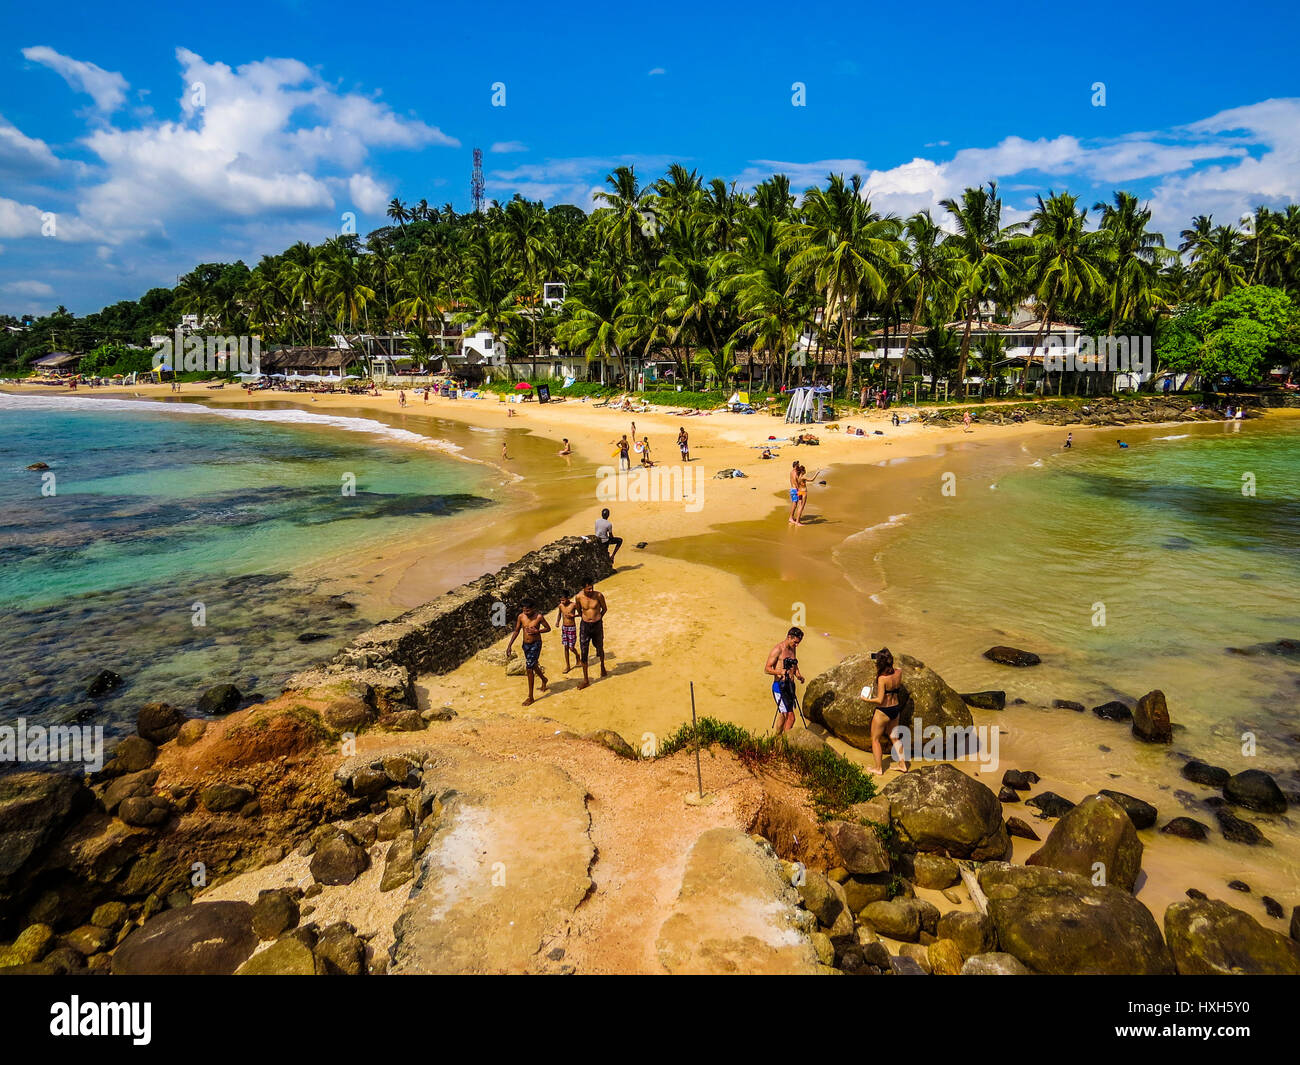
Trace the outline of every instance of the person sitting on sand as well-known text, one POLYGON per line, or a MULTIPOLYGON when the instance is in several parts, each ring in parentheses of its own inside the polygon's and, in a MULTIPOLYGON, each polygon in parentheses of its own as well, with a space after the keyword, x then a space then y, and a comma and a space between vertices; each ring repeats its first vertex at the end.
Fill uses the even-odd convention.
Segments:
POLYGON ((610 511, 607 507, 601 510, 601 517, 595 521, 595 535, 599 541, 607 546, 613 545, 613 550, 610 554, 610 561, 613 565, 614 558, 624 542, 622 538, 613 535, 613 528, 610 519, 610 511))
POLYGON ((516 638, 522 633, 523 637, 522 646, 524 655, 528 685, 528 696, 522 705, 527 706, 534 702, 534 676, 540 677, 541 681, 540 693, 545 693, 548 687, 548 679, 540 665, 540 656, 542 649, 542 634, 551 631, 549 624, 530 599, 522 604, 522 612, 517 616, 515 628, 506 649, 507 658, 512 655, 512 648, 516 638))
POLYGON ((792 728, 795 722, 796 700, 795 680, 803 684, 804 678, 798 668, 797 649, 803 637, 803 631, 797 627, 790 627, 785 638, 770 651, 765 667, 765 673, 773 677, 771 690, 777 709, 776 732, 778 736, 792 728))
POLYGON ((570 660, 571 651, 575 660, 577 656, 576 646, 577 642, 577 623, 576 616, 578 608, 570 592, 565 591, 558 605, 556 623, 560 629, 565 661, 564 673, 567 674, 573 667, 570 660))
POLYGON ((562 448, 556 453, 561 456, 566 456, 572 454, 570 443, 567 437, 562 439, 562 448))
POLYGON ((770 459, 775 458, 770 448, 764 447, 761 455, 761 459, 770 459))
MULTIPOLYGON (((872 749, 876 764, 868 770, 877 776, 884 773, 882 761, 882 742, 887 732, 890 736, 892 757, 902 773, 909 770, 900 738, 893 730, 901 714, 900 690, 902 686, 902 672, 895 665, 892 653, 885 647, 874 655, 877 675, 874 694, 876 705, 871 724, 872 749)), ((862 694, 863 700, 872 701, 870 691, 865 689, 862 694)))
POLYGON ((900 417, 896 410, 892 415, 892 425, 896 427, 900 425, 900 417))
POLYGON ((608 675, 605 663, 605 655, 603 643, 603 619, 609 609, 603 594, 594 590, 592 578, 588 577, 584 581, 582 590, 575 600, 581 615, 579 627, 579 655, 583 670, 583 682, 577 686, 579 691, 590 685, 588 666, 590 645, 594 645, 600 662, 600 674, 602 678, 608 675))

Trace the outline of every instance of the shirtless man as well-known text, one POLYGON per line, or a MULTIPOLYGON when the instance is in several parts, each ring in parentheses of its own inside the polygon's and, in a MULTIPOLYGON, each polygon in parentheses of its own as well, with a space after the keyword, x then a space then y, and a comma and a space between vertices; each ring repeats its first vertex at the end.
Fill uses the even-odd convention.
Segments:
POLYGON ((607 676, 603 643, 603 619, 608 609, 604 595, 594 590, 592 578, 585 578, 581 593, 574 598, 581 615, 579 630, 579 655, 583 670, 583 682, 577 686, 579 691, 590 685, 588 666, 589 646, 594 645, 600 661, 600 677, 607 676))
POLYGON ((687 432, 684 427, 680 427, 677 441, 681 454, 682 462, 690 462, 689 449, 689 437, 687 432))
POLYGON ((571 446, 568 438, 563 438, 562 445, 562 448, 556 453, 561 456, 569 456, 572 452, 571 446))
POLYGON ((796 520, 795 516, 799 503, 798 480, 798 473, 800 465, 798 460, 793 460, 789 478, 789 493, 791 504, 789 523, 794 525, 796 520))
POLYGON ((628 439, 625 433, 615 444, 618 449, 618 454, 620 469, 625 471, 630 469, 630 460, 629 453, 630 445, 628 439))
POLYGON ((780 735, 794 726, 796 706, 795 681, 803 683, 804 679, 798 667, 797 658, 797 649, 803 637, 803 631, 797 627, 790 627, 786 637, 773 648, 766 661, 765 673, 773 677, 772 692, 777 708, 776 735, 780 735))
POLYGON ((572 668, 570 657, 571 650, 576 660, 577 624, 576 615, 578 607, 570 592, 565 591, 558 605, 556 623, 560 629, 565 661, 564 674, 570 672, 572 668))
POLYGON ((522 705, 527 706, 534 702, 534 675, 541 678, 540 693, 545 693, 548 687, 548 679, 540 665, 540 656, 542 648, 542 634, 551 631, 549 624, 532 601, 524 601, 521 613, 517 617, 515 627, 506 650, 507 659, 512 655, 512 648, 516 638, 522 633, 523 637, 522 645, 525 662, 529 693, 522 705))

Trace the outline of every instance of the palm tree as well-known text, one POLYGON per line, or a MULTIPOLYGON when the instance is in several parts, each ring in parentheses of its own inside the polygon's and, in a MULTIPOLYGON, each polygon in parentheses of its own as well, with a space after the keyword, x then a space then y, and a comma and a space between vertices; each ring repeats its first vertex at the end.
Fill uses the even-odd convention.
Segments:
POLYGON ((900 364, 900 380, 902 372, 902 364, 908 358, 910 347, 928 301, 935 299, 954 288, 957 276, 954 246, 946 243, 942 229, 935 223, 929 211, 925 210, 909 217, 904 224, 905 242, 902 263, 902 288, 914 290, 915 294, 909 327, 900 364))
POLYGON ((386 213, 388 217, 398 223, 403 235, 405 232, 405 224, 411 217, 411 213, 403 202, 395 196, 388 205, 386 213))
POLYGON ((1212 226, 1212 218, 1208 216, 1196 216, 1191 228, 1183 231, 1179 251, 1190 254, 1192 287, 1197 297, 1205 303, 1212 303, 1221 299, 1234 289, 1246 284, 1246 271, 1240 260, 1243 242, 1240 234, 1227 226, 1212 226))
POLYGON ((807 276, 824 296, 824 305, 838 321, 846 372, 846 390, 853 390, 854 321, 862 294, 879 300, 886 292, 885 275, 897 256, 898 220, 879 216, 862 197, 861 178, 855 174, 846 182, 843 175, 831 174, 827 189, 815 188, 806 191, 801 220, 790 227, 788 241, 794 252, 790 267, 798 275, 807 276))
POLYGON ((611 355, 617 359, 623 380, 628 381, 619 328, 621 294, 615 278, 615 271, 607 258, 591 265, 580 280, 576 281, 568 294, 564 308, 565 319, 557 327, 557 339, 571 349, 582 352, 589 362, 594 359, 601 359, 603 380, 603 361, 611 355))
POLYGON ((1147 231, 1153 213, 1149 207, 1140 207, 1136 197, 1126 192, 1115 192, 1112 205, 1100 201, 1093 208, 1102 212, 1099 230, 1104 236, 1104 261, 1110 289, 1108 334, 1114 335, 1118 323, 1126 321, 1150 322, 1165 305, 1161 292, 1160 267, 1174 255, 1164 247, 1162 234, 1147 231))
POLYGON ((945 198, 940 204, 950 215, 955 227, 955 234, 948 239, 961 262, 958 287, 958 302, 965 320, 957 366, 958 380, 965 381, 972 326, 980 313, 980 305, 991 293, 1010 282, 1013 264, 1010 258, 1010 241, 1020 227, 1016 226, 1003 227, 1001 223, 1002 201, 998 196, 996 182, 990 182, 988 186, 963 189, 960 201, 945 198))

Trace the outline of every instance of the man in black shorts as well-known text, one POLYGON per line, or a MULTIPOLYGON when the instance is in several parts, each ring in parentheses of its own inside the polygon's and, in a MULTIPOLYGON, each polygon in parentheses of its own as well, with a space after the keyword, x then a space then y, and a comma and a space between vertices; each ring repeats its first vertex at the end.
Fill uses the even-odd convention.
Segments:
POLYGON ((598 540, 607 546, 613 547, 610 557, 611 564, 624 542, 622 538, 613 535, 613 527, 610 518, 610 511, 607 507, 601 510, 601 516, 595 523, 595 534, 598 540))
POLYGON ((592 578, 584 578, 583 590, 575 597, 580 613, 579 636, 579 656, 583 670, 583 681, 578 686, 578 691, 590 685, 588 669, 589 646, 594 646, 599 657, 601 678, 607 676, 603 643, 603 619, 608 610, 607 604, 603 594, 594 590, 592 578))

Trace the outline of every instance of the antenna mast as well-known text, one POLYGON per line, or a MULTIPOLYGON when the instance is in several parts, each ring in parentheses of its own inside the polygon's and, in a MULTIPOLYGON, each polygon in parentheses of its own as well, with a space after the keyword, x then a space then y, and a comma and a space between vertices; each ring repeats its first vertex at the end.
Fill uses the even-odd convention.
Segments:
POLYGON ((478 214, 482 212, 484 203, 485 183, 482 168, 482 152, 480 148, 475 148, 473 152, 473 169, 471 181, 471 194, 474 212, 478 214))

